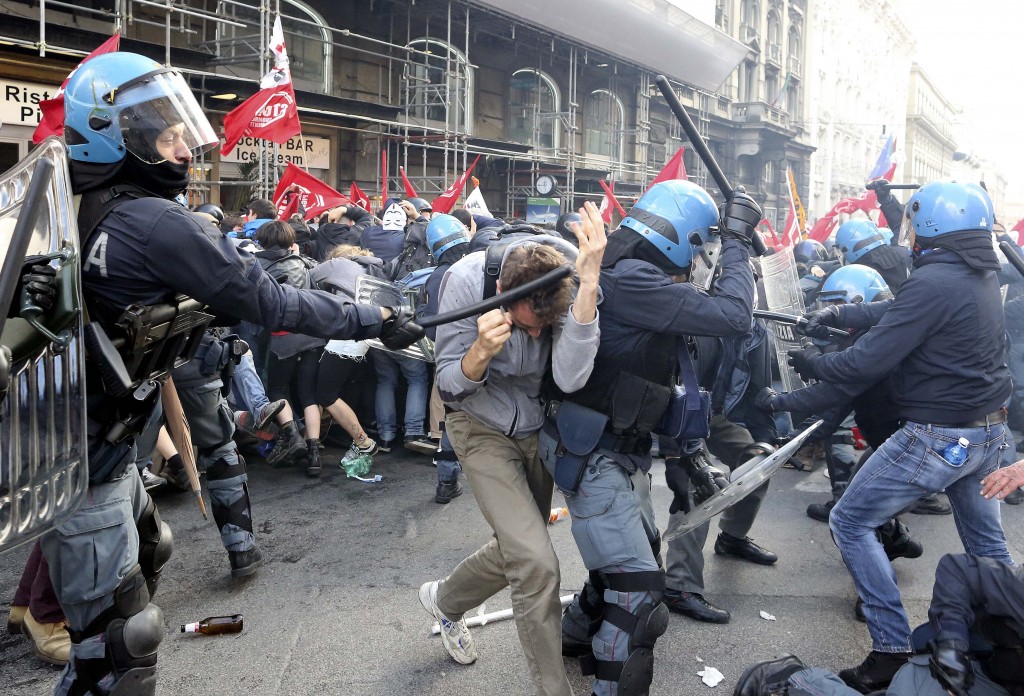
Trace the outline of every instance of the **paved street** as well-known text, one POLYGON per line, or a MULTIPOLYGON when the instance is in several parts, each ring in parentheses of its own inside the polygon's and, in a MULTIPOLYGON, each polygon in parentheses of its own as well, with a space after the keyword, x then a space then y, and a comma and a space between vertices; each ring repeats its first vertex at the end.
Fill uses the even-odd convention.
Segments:
MULTIPOLYGON (((450 661, 437 638, 429 636, 429 620, 416 599, 420 583, 442 576, 487 539, 488 531, 470 492, 445 507, 433 501, 435 471, 428 458, 403 452, 378 456, 373 470, 385 479, 376 484, 347 479, 336 465, 340 452, 328 449, 324 478, 310 481, 300 470, 278 471, 254 460, 249 472, 258 536, 268 561, 255 577, 233 582, 213 522, 204 523, 190 494, 157 495, 162 514, 172 527, 177 542, 156 599, 164 611, 167 633, 161 647, 159 694, 187 696, 230 694, 271 695, 532 694, 512 620, 473 629, 480 656, 477 663, 466 668, 450 661), (239 635, 209 637, 179 634, 179 625, 211 615, 240 613, 245 615, 245 630, 239 635)), ((752 537, 781 556, 777 566, 766 568, 715 556, 708 541, 708 598, 733 612, 730 625, 703 625, 673 614, 667 634, 658 642, 653 694, 729 693, 745 665, 791 651, 810 664, 836 669, 861 661, 870 646, 866 628, 853 619, 853 587, 825 526, 804 515, 806 504, 826 498, 828 481, 819 470, 811 473, 782 470, 775 478, 752 537), (712 691, 696 675, 704 662, 722 671, 726 680, 712 691), (775 615, 777 622, 760 619, 759 609, 775 615)), ((935 566, 942 553, 962 550, 951 517, 907 516, 906 522, 926 546, 922 559, 895 561, 911 623, 924 621, 935 566)), ((25 638, 0 635, 0 693, 11 696, 49 693, 58 671, 37 660, 25 638)), ((562 564, 563 595, 578 589, 586 575, 565 520, 549 528, 562 564)), ((20 548, 0 561, 0 595, 5 612, 29 550, 20 548)), ((1005 525, 1014 557, 1024 558, 1024 507, 1003 506, 1005 525)), ((656 509, 666 512, 670 499, 659 461, 654 471, 656 509)), ((572 660, 567 668, 578 695, 590 693, 572 660)), ((489 611, 509 607, 507 590, 486 604, 489 611)))

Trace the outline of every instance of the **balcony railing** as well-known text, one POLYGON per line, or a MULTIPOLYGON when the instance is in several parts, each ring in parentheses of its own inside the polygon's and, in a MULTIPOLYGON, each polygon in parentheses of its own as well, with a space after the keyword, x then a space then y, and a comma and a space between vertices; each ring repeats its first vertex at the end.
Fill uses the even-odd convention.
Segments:
POLYGON ((782 52, 782 47, 780 43, 769 43, 767 47, 766 58, 767 63, 772 64, 777 67, 781 67, 783 63, 782 52))
POLYGON ((802 75, 802 61, 796 56, 790 56, 788 62, 788 71, 798 78, 802 75))
POLYGON ((757 27, 751 24, 745 23, 740 26, 740 40, 744 43, 749 43, 759 39, 759 33, 757 27))
POLYGON ((764 102, 746 102, 732 104, 732 116, 734 121, 745 123, 772 123, 786 129, 790 129, 790 118, 789 114, 764 102))

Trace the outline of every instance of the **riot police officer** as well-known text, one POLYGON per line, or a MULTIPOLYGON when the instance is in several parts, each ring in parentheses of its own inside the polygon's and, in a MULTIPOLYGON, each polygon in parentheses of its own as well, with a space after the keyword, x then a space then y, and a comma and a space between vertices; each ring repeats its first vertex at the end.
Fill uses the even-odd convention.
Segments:
POLYGON ((791 363, 806 378, 871 385, 898 369, 891 394, 904 425, 870 456, 830 514, 830 527, 860 595, 872 640, 872 652, 861 665, 839 672, 846 683, 866 693, 884 687, 911 655, 910 630, 893 574, 874 529, 926 492, 946 491, 958 522, 957 528, 965 547, 977 555, 1012 563, 1000 522, 998 501, 980 497, 977 481, 996 469, 1004 442, 1005 402, 1012 390, 1006 362, 1007 344, 997 275, 1000 265, 990 240, 994 213, 989 195, 978 185, 941 181, 925 185, 909 199, 900 241, 914 254, 914 270, 893 301, 828 306, 808 315, 808 332, 821 325, 869 329, 857 343, 843 351, 822 356, 816 348, 790 352, 791 363))
MULTIPOLYGON (((599 281, 603 296, 600 315, 601 338, 592 374, 583 388, 551 403, 538 450, 565 496, 573 521, 572 532, 589 573, 588 583, 563 615, 563 645, 589 646, 593 652, 580 658, 583 672, 594 675, 595 695, 647 694, 653 675, 653 646, 667 628, 668 611, 664 603, 665 577, 660 558, 660 541, 650 497, 651 433, 665 409, 687 335, 742 335, 750 330, 754 288, 748 249, 762 211, 750 197, 739 192, 727 203, 722 217, 708 193, 691 182, 676 180, 656 184, 645 193, 609 238, 599 281), (722 272, 716 295, 712 298, 685 281, 703 259, 702 249, 717 224, 722 238, 722 272)), ((727 480, 711 466, 689 459, 676 462, 681 471, 688 463, 691 469, 669 479, 676 496, 687 496, 689 480, 717 491, 727 480)))
MULTIPOLYGON (((192 157, 217 145, 218 139, 180 72, 135 53, 109 53, 84 63, 69 80, 65 93, 65 129, 73 190, 83 196, 78 219, 83 251, 83 290, 90 321, 86 331, 90 494, 87 501, 69 520, 41 540, 56 592, 67 618, 72 639, 71 658, 55 693, 154 694, 156 686, 156 651, 164 632, 161 610, 149 602, 172 546, 170 532, 135 472, 135 438, 155 407, 164 376, 192 352, 213 314, 256 322, 275 330, 294 330, 326 337, 361 338, 376 336, 401 347, 423 333, 405 313, 347 304, 325 293, 297 290, 277 284, 250 255, 242 255, 212 224, 206 223, 173 200, 187 188, 192 157)), ((207 474, 225 495, 213 497, 214 515, 229 551, 233 570, 260 563, 260 553, 255 544, 244 462, 236 453, 219 459, 207 474)))

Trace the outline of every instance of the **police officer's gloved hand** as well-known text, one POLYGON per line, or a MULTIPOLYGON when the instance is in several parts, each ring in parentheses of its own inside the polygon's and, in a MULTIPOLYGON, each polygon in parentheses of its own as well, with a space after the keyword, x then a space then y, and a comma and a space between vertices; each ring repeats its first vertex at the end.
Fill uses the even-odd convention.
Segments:
POLYGON ((838 305, 830 305, 821 309, 805 314, 795 327, 796 332, 813 338, 822 339, 830 339, 829 328, 840 328, 841 320, 838 305))
POLYGON ((392 307, 390 316, 384 320, 379 337, 384 346, 392 350, 400 350, 406 348, 420 340, 424 335, 424 329, 413 321, 414 313, 406 308, 392 307))
POLYGON ((974 682, 973 668, 967 655, 967 646, 960 641, 952 640, 937 640, 930 643, 932 655, 929 660, 929 668, 932 676, 948 691, 956 696, 966 696, 974 682))
POLYGON ((54 306, 57 292, 56 283, 56 271, 47 261, 44 257, 36 256, 26 257, 22 270, 22 275, 19 279, 11 305, 8 311, 8 317, 14 317, 19 316, 21 309, 21 299, 23 291, 27 291, 31 303, 45 312, 51 310, 54 306))
POLYGON ((691 509, 689 497, 689 477, 680 457, 676 456, 665 457, 665 474, 666 482, 674 497, 669 509, 670 514, 674 514, 681 509, 685 513, 689 513, 691 509))
POLYGON ((775 400, 778 396, 778 392, 770 387, 763 387, 755 397, 754 402, 754 406, 759 409, 769 412, 775 412, 774 403, 775 400))
POLYGON ((880 205, 887 202, 892 196, 889 186, 890 186, 890 182, 880 178, 872 181, 865 185, 865 188, 876 193, 877 200, 880 205))
POLYGON ((704 502, 723 489, 729 484, 729 480, 723 472, 712 465, 702 450, 683 460, 683 465, 686 469, 690 481, 694 487, 694 502, 699 505, 704 502))
POLYGON ((805 381, 807 381, 818 378, 814 366, 814 361, 821 356, 821 349, 812 345, 802 349, 795 349, 788 351, 788 363, 798 374, 805 381))
POLYGON ((723 209, 719 225, 719 234, 724 239, 737 239, 749 247, 752 243, 756 227, 763 217, 762 208, 750 197, 739 186, 726 203, 723 209))

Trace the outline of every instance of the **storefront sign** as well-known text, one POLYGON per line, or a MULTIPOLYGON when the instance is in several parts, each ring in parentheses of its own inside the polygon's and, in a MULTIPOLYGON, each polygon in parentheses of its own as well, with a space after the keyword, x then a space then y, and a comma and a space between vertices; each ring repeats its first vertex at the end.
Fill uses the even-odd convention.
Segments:
POLYGON ((56 94, 57 86, 0 79, 0 93, 2 97, 0 101, 0 124, 28 126, 35 127, 40 122, 42 114, 37 104, 42 100, 51 98, 56 94))
MULTIPOLYGON (((325 137, 307 136, 295 136, 286 143, 277 145, 277 165, 285 165, 291 163, 306 169, 330 169, 330 139, 325 137)), ((244 163, 257 161, 264 142, 268 153, 273 156, 274 144, 249 137, 241 139, 229 155, 220 157, 223 163, 244 163)))

